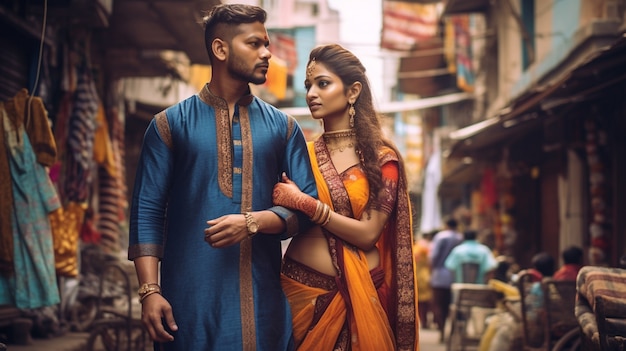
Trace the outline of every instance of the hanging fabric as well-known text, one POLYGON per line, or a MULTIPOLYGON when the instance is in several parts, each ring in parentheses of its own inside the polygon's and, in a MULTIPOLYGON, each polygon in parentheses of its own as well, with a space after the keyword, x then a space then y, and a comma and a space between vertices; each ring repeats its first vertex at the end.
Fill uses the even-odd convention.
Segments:
MULTIPOLYGON (((26 89, 21 89, 14 97, 3 104, 3 109, 9 118, 10 125, 16 127, 21 125, 25 129, 38 163, 44 166, 52 166, 56 160, 56 143, 49 124, 47 112, 42 100, 38 97, 31 97, 26 89)), ((13 194, 7 146, 5 138, 6 131, 4 127, 4 123, 0 123, 0 195, 0 243, 0 272, 4 275, 10 275, 13 271, 12 213, 13 209, 13 194)))
POLYGON ((60 300, 55 271, 53 241, 48 214, 61 207, 56 190, 49 177, 45 167, 55 163, 56 148, 43 103, 40 99, 28 97, 28 92, 24 89, 13 99, 5 103, 0 103, 0 109, 4 138, 4 145, 8 159, 11 189, 13 200, 10 217, 11 221, 12 260, 13 274, 0 276, 0 304, 9 304, 21 309, 29 309, 58 304, 60 300))

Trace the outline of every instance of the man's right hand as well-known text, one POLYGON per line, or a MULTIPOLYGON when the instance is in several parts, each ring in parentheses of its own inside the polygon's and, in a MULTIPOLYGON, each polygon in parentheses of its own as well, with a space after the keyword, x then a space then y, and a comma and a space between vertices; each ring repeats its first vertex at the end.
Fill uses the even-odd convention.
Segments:
POLYGON ((157 293, 149 295, 142 302, 142 321, 149 333, 153 341, 160 342, 169 342, 174 340, 174 337, 165 330, 163 323, 166 323, 171 331, 177 331, 178 328, 175 322, 171 306, 167 300, 161 295, 157 293))

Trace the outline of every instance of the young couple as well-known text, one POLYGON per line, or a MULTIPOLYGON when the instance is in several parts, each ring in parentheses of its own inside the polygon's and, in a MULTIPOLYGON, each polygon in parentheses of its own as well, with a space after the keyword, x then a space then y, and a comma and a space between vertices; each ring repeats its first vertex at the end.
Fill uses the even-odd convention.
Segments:
POLYGON ((135 183, 131 212, 129 256, 136 266, 143 321, 158 350, 418 350, 417 296, 412 254, 411 215, 402 160, 394 145, 384 138, 363 66, 353 54, 337 45, 324 45, 311 50, 306 75, 307 102, 313 118, 324 121, 324 134, 308 144, 295 120, 250 93, 249 84, 264 84, 271 55, 263 8, 233 4, 215 6, 205 19, 205 40, 213 72, 211 80, 200 93, 157 114, 146 131, 135 183), (283 261, 281 254, 281 240, 293 237, 283 261))

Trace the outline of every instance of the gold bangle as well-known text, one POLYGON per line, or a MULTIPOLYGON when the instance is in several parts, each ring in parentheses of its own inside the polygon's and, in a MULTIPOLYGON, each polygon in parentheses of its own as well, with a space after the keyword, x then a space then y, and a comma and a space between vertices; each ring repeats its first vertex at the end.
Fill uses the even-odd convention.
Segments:
POLYGON ((145 283, 143 284, 142 284, 137 292, 139 296, 140 300, 145 296, 155 291, 160 293, 161 289, 159 285, 155 283, 145 283))
POLYGON ((323 226, 327 224, 330 220, 331 213, 332 211, 329 205, 326 205, 326 210, 324 219, 322 224, 321 225, 323 226))
POLYGON ((315 212, 311 218, 311 220, 315 223, 317 223, 319 220, 323 212, 324 207, 323 206, 324 204, 319 200, 317 200, 316 208, 315 212))
POLYGON ((156 293, 157 294, 161 294, 160 289, 158 290, 155 289, 148 292, 142 296, 140 297, 139 302, 141 303, 149 296, 156 293))
POLYGON ((329 211, 328 215, 325 221, 321 224, 319 224, 323 227, 325 226, 330 222, 332 211, 329 211))
POLYGON ((331 210, 329 205, 325 204, 323 204, 322 214, 321 214, 315 223, 319 225, 323 225, 327 224, 329 219, 331 210))

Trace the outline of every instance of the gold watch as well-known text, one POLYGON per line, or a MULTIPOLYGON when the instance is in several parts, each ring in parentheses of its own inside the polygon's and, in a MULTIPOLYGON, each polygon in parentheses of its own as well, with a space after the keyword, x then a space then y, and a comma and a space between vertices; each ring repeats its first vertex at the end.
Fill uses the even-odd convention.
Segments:
POLYGON ((244 215, 246 221, 246 225, 248 233, 248 236, 251 238, 258 233, 259 226, 255 219, 250 212, 245 212, 244 215))
POLYGON ((137 292, 138 294, 140 299, 142 298, 148 294, 154 292, 160 292, 160 288, 158 284, 154 283, 145 283, 140 286, 140 287, 137 292))

